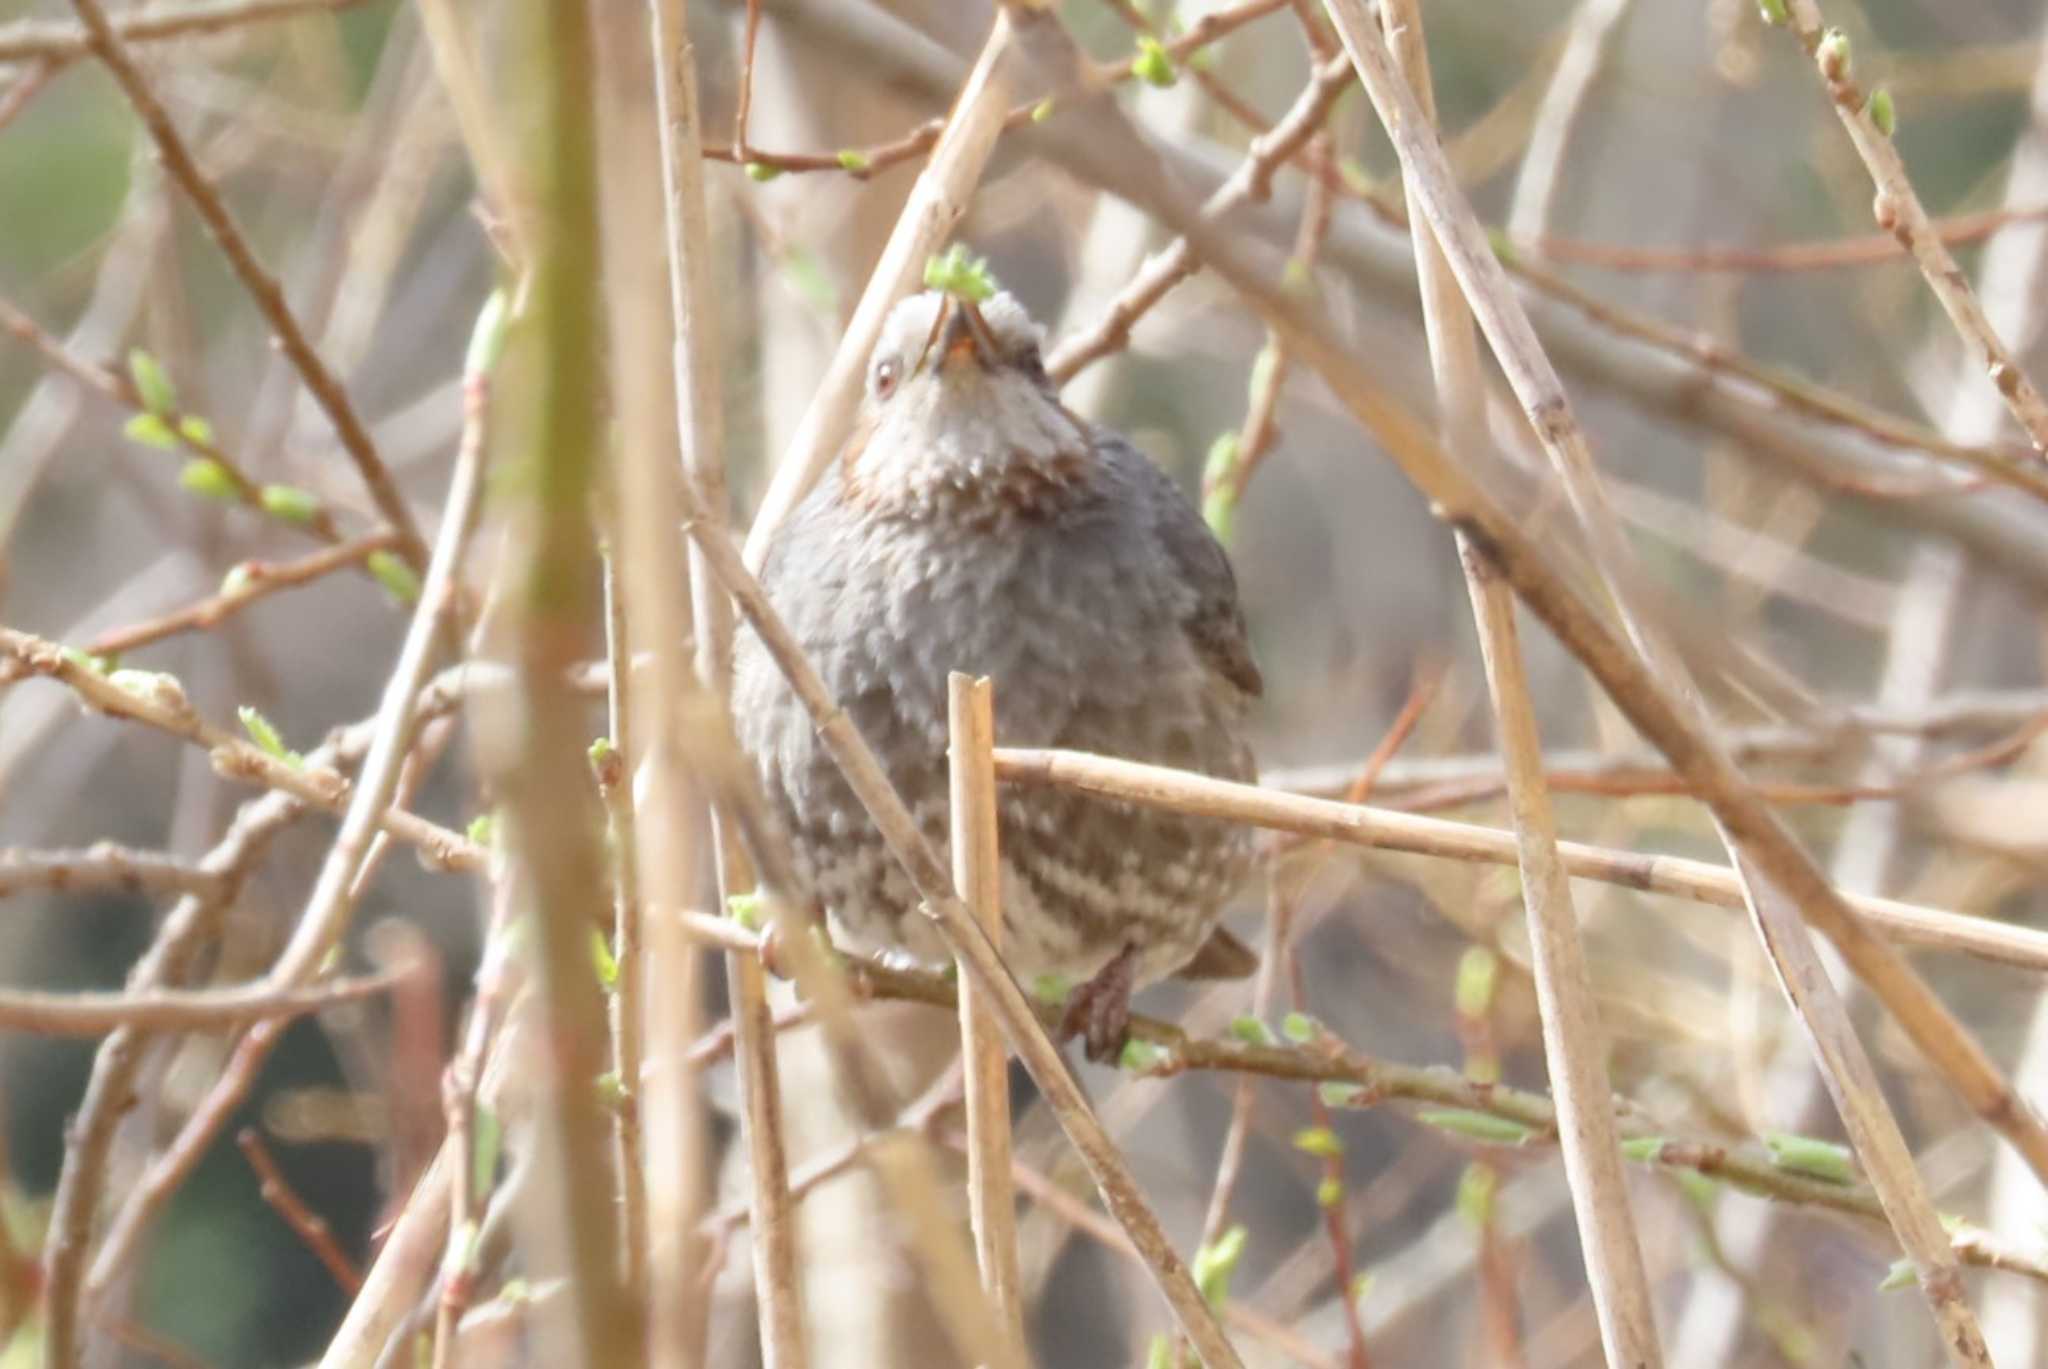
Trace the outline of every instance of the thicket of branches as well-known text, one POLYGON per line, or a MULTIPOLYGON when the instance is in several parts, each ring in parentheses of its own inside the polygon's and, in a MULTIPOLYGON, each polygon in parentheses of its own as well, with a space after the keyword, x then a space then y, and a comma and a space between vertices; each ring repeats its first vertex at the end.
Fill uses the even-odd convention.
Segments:
POLYGON ((1238 0, 1234 3, 458 0, 55 1, 0 9, 0 967, 0 1364, 1404 1365, 2048 1363, 2048 1130, 2029 1095, 2048 1058, 2041 895, 2048 411, 2034 380, 2048 231, 2048 71, 2036 14, 2018 3, 1238 0), (952 840, 928 843, 787 636, 748 568, 845 435, 880 316, 951 243, 967 243, 1052 330, 1048 367, 1072 409, 1118 425, 1187 484, 1232 552, 1268 685, 1257 787, 1004 744, 974 683, 954 684, 952 840), (1266 856, 1230 921, 1262 954, 1255 981, 1152 991, 1117 1069, 1066 1064, 1042 986, 1014 984, 985 934, 1000 787, 1056 784, 1260 825, 1266 856), (865 964, 821 940, 721 702, 738 621, 774 650, 959 956, 949 974, 865 964))

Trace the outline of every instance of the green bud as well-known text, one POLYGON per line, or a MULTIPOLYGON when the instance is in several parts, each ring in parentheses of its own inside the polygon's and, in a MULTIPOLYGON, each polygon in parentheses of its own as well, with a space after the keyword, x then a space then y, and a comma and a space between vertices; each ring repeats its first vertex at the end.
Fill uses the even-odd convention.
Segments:
POLYGON ((1624 1158, 1632 1162, 1648 1164, 1657 1162, 1660 1158, 1665 1142, 1665 1138, 1656 1136, 1625 1138, 1620 1145, 1621 1152, 1624 1158))
POLYGON ((1896 129, 1896 112, 1893 97, 1888 87, 1878 86, 1869 96, 1866 109, 1875 127, 1887 138, 1894 136, 1896 129))
POLYGON ((1344 1186, 1342 1180, 1333 1176, 1327 1176, 1317 1185, 1316 1198, 1318 1206, 1326 1210, 1339 1206, 1343 1200, 1344 1186))
POLYGON ((1193 1278, 1205 1299, 1213 1306, 1220 1307, 1227 1299, 1232 1278, 1246 1248, 1248 1233, 1245 1226, 1237 1224, 1226 1229, 1215 1241, 1199 1247, 1192 1261, 1191 1270, 1193 1278))
POLYGON ((1165 1065, 1170 1058, 1169 1051, 1156 1043, 1133 1037, 1126 1040, 1119 1056, 1118 1065, 1120 1069, 1140 1074, 1152 1073, 1165 1065))
POLYGON ((593 927, 591 931, 592 945, 592 961, 601 987, 608 993, 616 989, 619 976, 619 965, 608 938, 601 930, 593 927))
POLYGON ((1788 15, 1784 0, 1757 0, 1759 11, 1764 23, 1770 26, 1784 26, 1788 21, 1788 15))
POLYGON ((1363 1085, 1345 1081, 1326 1081, 1318 1085, 1318 1097, 1326 1106, 1342 1108, 1358 1105, 1368 1092, 1363 1085))
POLYGON ((468 377, 481 377, 493 370, 502 352, 510 320, 510 297, 501 286, 489 295, 477 315, 465 354, 464 375, 468 377))
POLYGON ((750 161, 744 165, 744 173, 750 179, 758 183, 765 183, 773 180, 783 174, 782 169, 757 161, 750 161))
POLYGON ((259 498, 263 508, 272 515, 284 521, 300 524, 311 523, 320 513, 320 502, 315 495, 298 487, 276 484, 262 486, 259 498))
POLYGON ((498 833, 497 816, 493 813, 484 813, 473 817, 467 825, 466 832, 468 839, 475 844, 488 848, 496 843, 498 833))
POLYGON ((1764 1139, 1771 1153, 1773 1163, 1780 1168, 1833 1183, 1847 1184, 1854 1178, 1851 1155, 1847 1147, 1818 1139, 1794 1134, 1773 1132, 1765 1135, 1764 1139))
POLYGON ((842 149, 836 154, 836 158, 842 169, 855 174, 866 173, 870 168, 870 159, 863 153, 854 149, 842 149))
POLYGON ((195 415, 188 415, 181 418, 178 425, 178 435, 187 444, 198 447, 208 447, 213 444, 215 435, 210 423, 202 417, 195 415))
POLYGON ((1343 1154, 1344 1148, 1341 1139, 1328 1127, 1317 1126, 1302 1129, 1295 1134, 1291 1141, 1295 1148, 1309 1154, 1324 1158, 1334 1158, 1343 1154))
POLYGON ((1048 96, 1033 106, 1029 117, 1033 123, 1043 123, 1051 118, 1055 110, 1055 102, 1053 98, 1048 96))
POLYGON ((1917 1270, 1910 1259, 1901 1257, 1893 1262, 1878 1287, 1883 1292, 1895 1291, 1917 1285, 1918 1279, 1917 1270))
POLYGON ((1276 1044, 1276 1038, 1265 1022, 1255 1016, 1246 1014, 1235 1017, 1228 1026, 1230 1035, 1240 1041, 1255 1046, 1271 1046, 1276 1044))
POLYGON ((1312 1016, 1299 1012, 1289 1012, 1282 1019, 1281 1032, 1288 1040, 1297 1044, 1307 1044, 1320 1039, 1324 1032, 1320 1023, 1312 1016))
POLYGON ((413 568, 393 552, 386 550, 376 550, 366 558, 365 569, 397 601, 408 604, 417 602, 421 591, 421 581, 413 568))
POLYGON ((251 563, 245 561, 235 564, 223 578, 219 591, 221 595, 231 597, 240 595, 252 587, 256 579, 251 563))
POLYGON ((224 501, 232 501, 238 497, 237 485, 227 468, 212 458, 195 458, 185 462, 180 471, 179 482, 184 489, 202 497, 224 501))
POLYGON ((1845 32, 1838 28, 1830 28, 1825 32, 1816 49, 1816 60, 1824 77, 1831 81, 1845 80, 1849 76, 1851 65, 1851 43, 1845 32))
POLYGON ((1131 66, 1133 75, 1151 85, 1161 88, 1171 87, 1177 81, 1177 73, 1172 59, 1158 39, 1148 36, 1138 38, 1137 51, 1131 66))
POLYGON ((174 386, 158 361, 142 348, 135 348, 130 351, 128 359, 130 375, 143 407, 152 414, 173 415, 177 410, 177 400, 174 386))
POLYGON ((1455 995, 1457 1011, 1460 1017, 1470 1020, 1484 1017, 1490 1009, 1498 978, 1498 958, 1492 950, 1483 946, 1474 946, 1467 949, 1460 959, 1457 971, 1455 995))
POLYGON ((178 444, 177 435, 165 418, 155 413, 146 412, 133 415, 123 426, 123 435, 138 444, 162 450, 174 449, 178 444))
POLYGON ((757 891, 729 895, 727 899, 727 915, 746 930, 758 933, 762 928, 766 906, 764 896, 757 891))
POLYGON ((287 747, 276 727, 252 705, 241 705, 237 711, 238 717, 250 740, 264 753, 295 767, 302 764, 302 757, 287 747))

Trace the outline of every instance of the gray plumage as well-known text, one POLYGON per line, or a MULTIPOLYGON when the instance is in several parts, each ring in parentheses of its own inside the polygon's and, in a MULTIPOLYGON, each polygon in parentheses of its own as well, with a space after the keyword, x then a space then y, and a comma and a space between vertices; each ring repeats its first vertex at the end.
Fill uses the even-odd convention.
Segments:
MULTIPOLYGON (((846 452, 779 532, 762 571, 767 590, 837 700, 877 754, 926 835, 943 850, 948 829, 947 676, 952 669, 993 677, 999 745, 1081 749, 1245 780, 1255 775, 1244 722, 1260 686, 1228 561, 1186 496, 1115 432, 1086 424, 1060 406, 1039 362, 1040 331, 1006 294, 975 308, 927 293, 898 304, 874 353, 861 421, 846 452)), ((1201 947, 1251 862, 1250 835, 1243 829, 1047 788, 1004 787, 999 814, 1006 957, 1019 974, 1090 978, 1128 944, 1137 948, 1135 978, 1141 985, 1177 970, 1201 947)), ((851 943, 942 963, 947 948, 760 642, 749 632, 739 642, 733 706, 742 743, 755 760, 814 891, 851 943)))

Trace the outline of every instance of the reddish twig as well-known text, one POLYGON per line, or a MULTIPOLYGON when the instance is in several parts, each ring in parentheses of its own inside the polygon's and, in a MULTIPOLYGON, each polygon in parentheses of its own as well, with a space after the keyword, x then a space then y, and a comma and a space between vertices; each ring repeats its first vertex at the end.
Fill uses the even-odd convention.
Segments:
POLYGON ((236 1143, 260 1181, 259 1194, 322 1263, 339 1286, 352 1297, 361 1290, 362 1273, 337 1243, 327 1222, 310 1208, 288 1183, 255 1127, 245 1127, 236 1134, 236 1143))
POLYGON ((358 567, 376 552, 396 549, 400 540, 396 533, 384 531, 336 544, 290 562, 244 561, 232 570, 220 591, 197 602, 127 627, 112 629, 95 639, 86 650, 95 655, 115 657, 182 632, 207 630, 255 602, 282 591, 310 584, 340 570, 358 567))

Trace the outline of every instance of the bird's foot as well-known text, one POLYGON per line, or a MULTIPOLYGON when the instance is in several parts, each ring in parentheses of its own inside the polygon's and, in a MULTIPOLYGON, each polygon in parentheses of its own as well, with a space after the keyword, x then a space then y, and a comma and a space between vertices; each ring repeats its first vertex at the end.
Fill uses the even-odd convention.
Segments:
POLYGON ((1061 1038, 1082 1037, 1086 1058, 1095 1063, 1113 1063, 1121 1054, 1129 1034, 1131 997, 1134 989, 1138 958, 1137 945, 1128 943, 1089 980, 1075 988, 1068 999, 1061 1023, 1061 1038))

